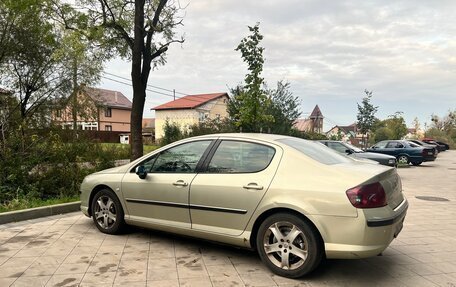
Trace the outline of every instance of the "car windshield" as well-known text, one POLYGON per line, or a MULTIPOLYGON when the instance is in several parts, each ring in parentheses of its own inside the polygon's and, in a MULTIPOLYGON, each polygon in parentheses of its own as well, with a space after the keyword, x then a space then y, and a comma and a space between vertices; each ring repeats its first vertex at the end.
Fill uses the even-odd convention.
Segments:
POLYGON ((364 152, 364 151, 357 147, 348 143, 345 143, 345 145, 351 149, 356 153, 364 152))
POLYGON ((297 150, 307 156, 321 163, 329 165, 352 162, 350 158, 346 157, 318 142, 314 142, 298 138, 284 138, 276 140, 297 150))

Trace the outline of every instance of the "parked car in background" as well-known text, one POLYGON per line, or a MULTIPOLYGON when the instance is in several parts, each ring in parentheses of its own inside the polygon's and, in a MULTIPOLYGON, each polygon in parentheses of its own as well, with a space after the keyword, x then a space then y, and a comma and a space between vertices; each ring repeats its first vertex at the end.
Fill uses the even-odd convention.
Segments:
POLYGON ((386 140, 377 143, 366 151, 370 152, 379 153, 395 156, 399 164, 406 164, 411 163, 416 166, 426 161, 433 161, 436 159, 437 155, 433 148, 423 147, 411 142, 404 140, 386 140))
POLYGON ((340 141, 326 140, 322 140, 318 141, 330 148, 342 154, 344 154, 356 159, 360 158, 363 159, 367 159, 375 161, 383 165, 391 166, 396 167, 397 163, 396 157, 388 155, 378 153, 366 152, 357 147, 347 143, 340 141))
POLYGON ((130 224, 255 249, 266 266, 278 275, 295 278, 308 274, 318 266, 323 258, 365 258, 381 254, 401 231, 408 207, 408 203, 402 191, 401 180, 395 168, 355 161, 315 142, 282 135, 238 133, 209 135, 185 139, 160 148, 126 165, 106 170, 87 176, 81 184, 81 209, 84 214, 92 217, 95 225, 102 233, 117 234, 126 224, 130 224))
POLYGON ((445 151, 449 149, 450 148, 448 144, 443 142, 439 142, 431 138, 424 138, 422 141, 429 144, 434 144, 438 146, 439 151, 445 151))
POLYGON ((434 144, 427 143, 419 140, 409 140, 407 141, 412 142, 420 146, 431 148, 433 148, 437 154, 439 152, 438 145, 434 144))

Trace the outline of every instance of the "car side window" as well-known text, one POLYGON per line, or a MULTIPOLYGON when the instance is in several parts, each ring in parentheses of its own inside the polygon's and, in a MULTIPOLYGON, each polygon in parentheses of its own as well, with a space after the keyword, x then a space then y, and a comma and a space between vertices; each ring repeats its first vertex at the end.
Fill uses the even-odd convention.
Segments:
POLYGON ((346 153, 346 150, 349 149, 340 143, 328 142, 328 147, 341 153, 344 154, 346 153))
POLYGON ((147 172, 151 172, 152 167, 158 155, 159 154, 156 154, 142 162, 141 165, 143 165, 145 169, 147 172))
POLYGON ((388 145, 387 143, 386 148, 397 148, 397 142, 391 141, 392 142, 388 142, 388 145))
POLYGON ((195 172, 197 165, 205 151, 211 143, 210 139, 205 141, 198 141, 186 143, 176 146, 161 152, 158 156, 150 170, 151 173, 191 173, 195 172))
POLYGON ((260 144, 240 141, 230 141, 226 140, 221 142, 208 165, 207 173, 254 173, 265 169, 270 163, 275 153, 275 149, 269 146, 260 144))

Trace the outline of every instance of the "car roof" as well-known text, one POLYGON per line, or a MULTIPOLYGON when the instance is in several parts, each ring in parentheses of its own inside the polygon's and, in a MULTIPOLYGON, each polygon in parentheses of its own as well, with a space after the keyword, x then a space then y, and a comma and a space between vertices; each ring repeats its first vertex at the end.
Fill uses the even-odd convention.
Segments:
POLYGON ((204 135, 200 136, 193 137, 190 139, 205 138, 211 138, 226 137, 243 139, 254 139, 268 141, 275 141, 279 139, 288 138, 292 138, 291 136, 279 135, 275 134, 253 133, 219 133, 217 134, 204 135))

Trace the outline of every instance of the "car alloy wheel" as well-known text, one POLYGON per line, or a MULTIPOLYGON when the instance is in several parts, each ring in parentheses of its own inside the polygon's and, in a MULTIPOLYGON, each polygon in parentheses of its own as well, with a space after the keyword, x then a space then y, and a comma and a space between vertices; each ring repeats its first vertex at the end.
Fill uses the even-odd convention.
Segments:
POLYGON ((308 253, 307 248, 308 244, 305 236, 299 228, 290 222, 277 222, 269 227, 263 238, 263 248, 269 259, 273 264, 280 268, 287 270, 294 270, 303 265, 307 258, 308 253))
POLYGON ((397 161, 398 161, 399 164, 408 164, 409 162, 409 158, 407 156, 403 155, 399 156, 397 161))
POLYGON ((274 272, 282 276, 293 278, 301 277, 310 272, 320 263, 322 256, 322 250, 317 237, 316 232, 310 225, 294 215, 290 214, 276 214, 265 220, 260 226, 257 237, 257 248, 261 258, 266 265, 274 272))
POLYGON ((93 219, 98 229, 104 233, 113 234, 118 233, 122 228, 124 224, 124 215, 122 207, 116 195, 112 191, 107 189, 103 189, 98 192, 94 197, 92 204, 92 213, 93 219))

